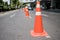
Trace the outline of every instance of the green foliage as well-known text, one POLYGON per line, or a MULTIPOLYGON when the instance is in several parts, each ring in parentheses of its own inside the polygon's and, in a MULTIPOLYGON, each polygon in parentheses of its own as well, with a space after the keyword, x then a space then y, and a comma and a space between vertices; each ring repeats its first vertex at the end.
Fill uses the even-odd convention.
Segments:
POLYGON ((0 9, 2 9, 3 5, 3 1, 1 0, 0 1, 0 9))
POLYGON ((21 7, 25 7, 25 4, 19 2, 19 0, 10 0, 10 4, 9 6, 7 2, 3 2, 3 0, 0 0, 0 9, 16 9, 21 7))
POLYGON ((0 5, 3 3, 3 2, 4 1, 0 0, 0 5))
POLYGON ((6 2, 4 2, 3 8, 6 9, 8 9, 8 3, 6 2))
POLYGON ((20 3, 19 0, 11 0, 11 7, 14 8, 19 8, 20 7, 20 3))

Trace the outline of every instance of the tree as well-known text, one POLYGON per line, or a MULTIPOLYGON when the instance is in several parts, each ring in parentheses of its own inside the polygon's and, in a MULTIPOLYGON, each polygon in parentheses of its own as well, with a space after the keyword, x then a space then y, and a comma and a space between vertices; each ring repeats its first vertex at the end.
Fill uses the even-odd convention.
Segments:
POLYGON ((4 1, 0 0, 0 12, 3 8, 3 2, 4 1))
POLYGON ((0 0, 0 6, 3 5, 3 2, 4 1, 0 0))
POLYGON ((11 0, 10 4, 11 2, 11 7, 13 8, 17 8, 19 3, 19 0, 11 0))

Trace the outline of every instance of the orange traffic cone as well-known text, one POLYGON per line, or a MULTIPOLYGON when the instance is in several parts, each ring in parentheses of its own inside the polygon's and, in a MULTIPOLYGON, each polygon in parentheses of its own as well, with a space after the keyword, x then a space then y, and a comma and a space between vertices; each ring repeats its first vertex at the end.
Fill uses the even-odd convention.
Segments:
POLYGON ((42 17, 40 5, 40 3, 41 2, 37 1, 36 10, 36 15, 35 19, 34 30, 31 30, 31 35, 35 37, 40 36, 48 36, 47 32, 43 29, 42 17))
POLYGON ((27 18, 29 15, 28 8, 27 6, 23 9, 26 15, 27 18))

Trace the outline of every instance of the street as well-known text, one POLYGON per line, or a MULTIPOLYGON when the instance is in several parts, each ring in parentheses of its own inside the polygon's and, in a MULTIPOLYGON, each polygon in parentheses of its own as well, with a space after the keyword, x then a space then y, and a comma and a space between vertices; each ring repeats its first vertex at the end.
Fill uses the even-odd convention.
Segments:
POLYGON ((51 38, 41 37, 32 37, 30 33, 30 32, 34 27, 34 22, 35 14, 35 10, 32 11, 32 10, 29 11, 30 17, 31 18, 28 18, 26 17, 24 12, 23 9, 20 9, 12 13, 2 16, 0 16, 0 40, 60 40, 60 13, 55 12, 47 11, 42 10, 43 26, 44 28, 47 32, 51 38))

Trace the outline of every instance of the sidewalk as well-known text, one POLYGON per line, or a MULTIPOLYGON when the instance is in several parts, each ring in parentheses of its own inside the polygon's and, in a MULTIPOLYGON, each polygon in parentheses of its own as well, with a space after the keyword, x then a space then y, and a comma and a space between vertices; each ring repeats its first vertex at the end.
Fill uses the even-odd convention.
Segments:
POLYGON ((45 10, 43 11, 53 12, 60 13, 60 9, 47 9, 49 10, 45 10))
POLYGON ((3 16, 8 14, 13 13, 19 10, 20 9, 15 9, 17 10, 13 10, 4 12, 0 12, 0 16, 3 16))

